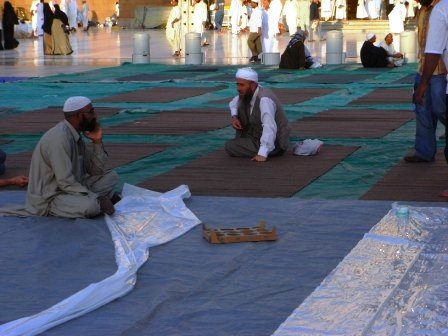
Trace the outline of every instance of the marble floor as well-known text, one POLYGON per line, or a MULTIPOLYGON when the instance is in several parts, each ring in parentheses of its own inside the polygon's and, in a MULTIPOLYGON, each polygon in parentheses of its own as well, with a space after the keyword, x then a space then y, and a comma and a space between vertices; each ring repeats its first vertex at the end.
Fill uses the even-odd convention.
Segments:
MULTIPOLYGON (((34 39, 20 39, 20 46, 14 50, 0 51, 0 64, 1 68, 0 77, 38 77, 63 73, 75 73, 105 67, 117 66, 123 63, 132 61, 134 34, 143 30, 121 29, 117 30, 109 28, 94 28, 86 32, 80 31, 70 34, 70 41, 74 50, 74 54, 67 56, 43 56, 42 38, 34 39)), ((205 64, 217 64, 226 65, 249 64, 249 52, 246 41, 247 35, 233 37, 228 31, 220 34, 214 31, 208 31, 209 46, 203 48, 205 59, 205 64)), ((173 59, 169 45, 166 40, 164 30, 148 29, 144 30, 150 37, 150 63, 181 64, 185 62, 184 58, 173 59)), ((346 55, 346 62, 359 62, 358 52, 364 40, 364 33, 350 33, 344 35, 344 51, 346 55)), ((321 63, 325 63, 326 41, 317 41, 315 42, 306 42, 313 56, 317 58, 321 63)), ((289 40, 289 35, 285 33, 279 37, 279 49, 283 51, 289 40)))

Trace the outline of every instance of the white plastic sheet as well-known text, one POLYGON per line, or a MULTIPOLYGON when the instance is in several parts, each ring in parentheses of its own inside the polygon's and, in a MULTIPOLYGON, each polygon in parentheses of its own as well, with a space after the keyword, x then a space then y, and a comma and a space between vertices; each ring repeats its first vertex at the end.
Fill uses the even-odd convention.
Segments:
POLYGON ((448 276, 446 270, 448 266, 448 231, 446 227, 448 216, 448 208, 427 208, 407 207, 392 209, 356 246, 309 297, 300 305, 276 331, 273 335, 314 335, 448 335, 448 311, 446 302, 448 302, 448 276))
POLYGON ((116 206, 116 213, 112 216, 105 216, 115 247, 115 255, 118 267, 117 271, 111 276, 100 282, 92 284, 50 308, 37 314, 6 323, 0 326, 0 335, 36 335, 55 326, 94 310, 111 301, 124 295, 133 289, 137 278, 136 274, 141 265, 145 263, 148 258, 148 248, 165 243, 178 237, 201 222, 185 205, 182 200, 191 196, 187 186, 181 186, 169 192, 162 194, 153 192, 126 184, 123 189, 123 198, 116 206))

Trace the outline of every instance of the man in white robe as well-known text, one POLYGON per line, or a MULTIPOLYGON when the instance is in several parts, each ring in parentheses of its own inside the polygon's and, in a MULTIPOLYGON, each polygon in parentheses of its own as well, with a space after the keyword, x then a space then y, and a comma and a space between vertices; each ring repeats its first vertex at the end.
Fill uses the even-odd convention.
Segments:
POLYGON ((298 4, 299 8, 298 13, 299 25, 302 30, 309 33, 310 19, 310 1, 308 0, 298 0, 298 4))
POLYGON ((268 53, 279 52, 278 47, 278 43, 277 36, 279 32, 278 24, 279 20, 278 14, 275 8, 271 8, 271 0, 263 0, 263 6, 264 8, 262 14, 262 47, 264 53, 268 53))
POLYGON ((206 46, 209 45, 205 33, 205 24, 207 20, 207 5, 201 0, 195 0, 194 11, 192 19, 193 25, 193 32, 201 34, 202 44, 202 46, 206 46))
POLYGON ((376 1, 374 0, 367 0, 367 8, 368 14, 370 19, 377 19, 379 14, 376 6, 376 1))
POLYGON ((37 29, 37 6, 39 5, 40 1, 41 0, 33 0, 33 1, 30 7, 30 13, 32 17, 31 22, 32 29, 33 33, 33 36, 38 36, 37 29))
POLYGON ((248 4, 247 0, 243 0, 242 2, 241 11, 241 19, 240 28, 240 32, 246 32, 248 28, 249 13, 248 11, 247 2, 248 4))
POLYGON ((356 15, 356 18, 359 19, 363 19, 368 17, 368 15, 367 11, 365 7, 364 0, 358 0, 356 15))
POLYGON ((181 10, 178 4, 178 0, 171 0, 170 4, 173 6, 171 10, 167 21, 166 28, 166 36, 168 41, 172 48, 173 56, 180 56, 180 30, 181 10))
POLYGON ((70 0, 69 6, 69 10, 67 14, 69 21, 70 30, 75 31, 78 26, 77 20, 78 14, 77 0, 70 0))
POLYGON ((299 10, 299 5, 297 0, 286 0, 283 9, 283 14, 286 18, 286 22, 288 27, 288 29, 290 36, 293 36, 297 31, 298 18, 299 10))
POLYGON ((346 18, 346 0, 336 0, 335 7, 335 19, 338 20, 345 20, 346 18))
POLYGON ((321 18, 322 18, 326 21, 327 21, 332 17, 333 9, 333 2, 330 0, 322 0, 321 5, 321 9, 320 7, 321 13, 321 18))
POLYGON ((404 61, 403 54, 400 53, 395 50, 393 42, 393 35, 390 33, 386 35, 384 40, 380 42, 379 47, 381 47, 387 51, 389 57, 388 58, 389 63, 393 63, 396 67, 398 67, 402 66, 404 61))
POLYGON ((231 31, 232 35, 236 36, 239 32, 240 28, 241 13, 242 9, 242 5, 241 0, 232 0, 230 6, 228 16, 229 14, 230 19, 231 31))
POLYGON ((399 34, 404 31, 404 22, 406 18, 407 9, 405 5, 401 2, 398 2, 394 7, 392 11, 388 14, 389 22, 390 32, 394 34, 399 34))
POLYGON ((89 7, 86 1, 87 0, 83 0, 82 3, 82 11, 81 9, 82 21, 83 29, 84 31, 88 31, 89 25, 88 26, 89 17, 88 19, 89 13, 89 7))

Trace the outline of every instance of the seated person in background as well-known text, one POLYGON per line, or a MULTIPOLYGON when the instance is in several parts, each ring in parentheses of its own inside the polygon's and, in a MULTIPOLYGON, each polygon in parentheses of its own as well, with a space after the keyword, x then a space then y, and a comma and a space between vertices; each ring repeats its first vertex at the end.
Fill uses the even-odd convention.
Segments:
POLYGON ((388 58, 388 62, 394 64, 394 66, 398 67, 402 66, 404 61, 403 54, 396 52, 393 43, 393 35, 390 33, 385 36, 385 40, 380 42, 379 46, 387 51, 389 57, 388 58))
POLYGON ((225 147, 226 152, 231 156, 238 157, 251 157, 252 161, 262 162, 267 160, 268 157, 282 155, 288 147, 290 129, 287 118, 280 102, 271 90, 258 85, 258 74, 251 68, 242 68, 237 71, 236 76, 237 90, 239 95, 234 98, 229 104, 232 121, 232 125, 236 132, 235 138, 226 142, 225 147))
POLYGON ((284 52, 281 56, 281 60, 278 68, 289 69, 304 69, 308 68, 312 65, 312 61, 307 60, 307 56, 311 56, 306 54, 306 48, 304 44, 305 39, 307 34, 302 30, 298 30, 292 37, 284 52))
MULTIPOLYGON (((28 183, 28 178, 25 176, 15 176, 17 177, 8 178, 4 179, 0 178, 0 187, 11 186, 16 186, 23 187, 27 185, 28 183)), ((0 150, 0 175, 3 175, 5 172, 5 166, 6 154, 4 151, 0 150)))
POLYGON ((107 155, 102 144, 102 130, 96 119, 96 114, 91 102, 88 98, 80 96, 69 97, 64 104, 63 109, 65 119, 46 132, 39 141, 33 153, 30 167, 29 182, 26 198, 26 211, 31 214, 43 216, 50 215, 71 218, 94 217, 103 213, 110 215, 115 211, 113 204, 119 200, 119 196, 113 192, 119 176, 113 171, 106 171, 104 165, 107 155), (92 148, 87 147, 83 140, 83 136, 91 140, 93 144, 92 148))
POLYGON ((389 64, 387 51, 380 47, 376 47, 374 44, 376 40, 376 35, 370 32, 366 34, 366 40, 363 45, 361 49, 360 54, 361 61, 364 67, 384 67, 393 68, 394 66, 391 62, 389 64))

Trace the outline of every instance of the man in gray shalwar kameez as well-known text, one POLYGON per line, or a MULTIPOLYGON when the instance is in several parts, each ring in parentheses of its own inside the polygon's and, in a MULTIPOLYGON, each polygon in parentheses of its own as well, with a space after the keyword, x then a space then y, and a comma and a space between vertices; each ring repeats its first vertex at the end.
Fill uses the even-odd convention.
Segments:
POLYGON ((31 214, 43 216, 50 215, 71 218, 94 217, 103 213, 111 215, 114 211, 113 202, 120 200, 114 192, 114 188, 118 180, 118 175, 113 171, 105 171, 104 164, 107 156, 102 143, 102 129, 96 121, 96 115, 91 102, 88 98, 79 96, 68 98, 63 107, 65 119, 46 132, 39 141, 33 153, 31 162, 26 200, 26 211, 31 214), (81 134, 92 141, 92 148, 87 147, 81 134))

